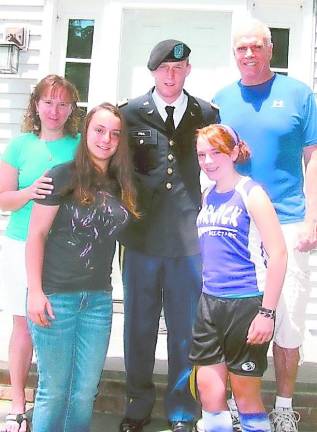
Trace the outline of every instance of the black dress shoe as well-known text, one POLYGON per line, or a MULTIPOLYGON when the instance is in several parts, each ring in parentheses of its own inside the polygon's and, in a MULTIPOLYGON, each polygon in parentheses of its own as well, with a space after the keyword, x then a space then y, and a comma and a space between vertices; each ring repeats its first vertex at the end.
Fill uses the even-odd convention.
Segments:
POLYGON ((171 426, 172 432, 194 432, 195 430, 193 422, 175 421, 176 422, 171 422, 171 426))
POLYGON ((150 417, 148 417, 141 419, 133 419, 125 417, 121 422, 119 427, 119 431, 122 432, 140 432, 143 430, 143 426, 149 423, 150 421, 150 417))

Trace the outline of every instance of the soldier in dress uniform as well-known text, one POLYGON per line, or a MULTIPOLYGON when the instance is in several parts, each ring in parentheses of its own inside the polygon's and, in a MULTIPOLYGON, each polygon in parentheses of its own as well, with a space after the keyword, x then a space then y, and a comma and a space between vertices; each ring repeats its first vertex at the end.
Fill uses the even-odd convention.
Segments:
POLYGON ((186 379, 189 368, 188 356, 191 342, 192 326, 201 289, 201 261, 197 236, 196 219, 200 207, 201 197, 199 179, 199 168, 195 148, 196 129, 218 121, 218 110, 206 102, 187 93, 183 88, 185 80, 191 70, 189 60, 190 48, 181 41, 169 39, 160 42, 152 49, 147 66, 154 78, 155 86, 144 95, 123 104, 121 108, 127 123, 129 143, 133 154, 141 219, 130 224, 121 238, 124 245, 123 270, 125 316, 124 338, 125 342, 125 363, 127 375, 127 402, 125 416, 120 425, 120 432, 140 432, 149 421, 155 400, 155 391, 152 379, 160 315, 163 305, 168 335, 168 386, 165 399, 166 414, 172 430, 176 432, 193 432, 199 409, 188 392, 186 379))

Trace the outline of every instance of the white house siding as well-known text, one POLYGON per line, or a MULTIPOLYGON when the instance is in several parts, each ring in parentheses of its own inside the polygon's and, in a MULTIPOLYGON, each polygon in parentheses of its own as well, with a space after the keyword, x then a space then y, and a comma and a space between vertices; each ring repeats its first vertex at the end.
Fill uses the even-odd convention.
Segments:
POLYGON ((8 141, 19 133, 24 111, 33 85, 37 82, 40 63, 40 53, 42 33, 43 11, 46 0, 0 0, 0 37, 2 41, 4 27, 17 25, 22 26, 26 26, 30 31, 30 36, 29 47, 27 51, 20 51, 19 69, 17 74, 0 74, 0 153, 2 153, 8 141))

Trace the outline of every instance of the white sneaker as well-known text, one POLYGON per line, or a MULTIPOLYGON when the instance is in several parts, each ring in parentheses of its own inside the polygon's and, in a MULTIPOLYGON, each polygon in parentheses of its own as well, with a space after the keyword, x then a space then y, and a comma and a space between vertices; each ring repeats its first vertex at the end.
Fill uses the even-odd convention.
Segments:
POLYGON ((203 419, 201 418, 197 421, 196 426, 196 431, 198 432, 202 432, 206 431, 204 429, 203 419))
POLYGON ((232 398, 227 400, 227 404, 231 415, 233 427, 233 431, 236 432, 242 432, 242 430, 240 422, 238 409, 235 400, 232 398))
POLYGON ((298 412, 294 411, 290 408, 277 408, 270 411, 269 415, 271 426, 273 432, 298 432, 298 423, 300 419, 300 415, 298 412))

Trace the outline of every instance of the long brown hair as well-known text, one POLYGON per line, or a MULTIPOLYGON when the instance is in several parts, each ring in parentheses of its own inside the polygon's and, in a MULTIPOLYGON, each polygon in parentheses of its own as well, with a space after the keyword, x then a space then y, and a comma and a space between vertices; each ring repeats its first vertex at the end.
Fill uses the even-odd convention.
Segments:
POLYGON ((75 86, 69 81, 63 77, 54 74, 50 74, 43 78, 35 87, 31 94, 22 125, 22 132, 33 132, 34 134, 39 135, 41 131, 41 122, 37 110, 37 104, 41 97, 50 89, 53 93, 59 91, 61 89, 65 90, 72 106, 72 111, 67 120, 64 126, 64 133, 73 136, 77 135, 81 118, 80 112, 81 112, 77 105, 79 98, 78 92, 75 86))
POLYGON ((132 180, 132 166, 125 125, 123 117, 119 109, 110 103, 105 102, 90 110, 85 119, 80 142, 74 161, 72 164, 73 172, 73 177, 71 187, 67 191, 72 193, 75 199, 82 204, 88 205, 94 202, 96 191, 102 187, 120 198, 123 204, 135 217, 139 217, 136 207, 136 192, 132 180), (107 110, 120 119, 121 125, 121 131, 119 144, 115 153, 111 158, 106 171, 103 171, 94 163, 89 151, 87 143, 87 133, 90 122, 94 114, 101 110, 107 110))

